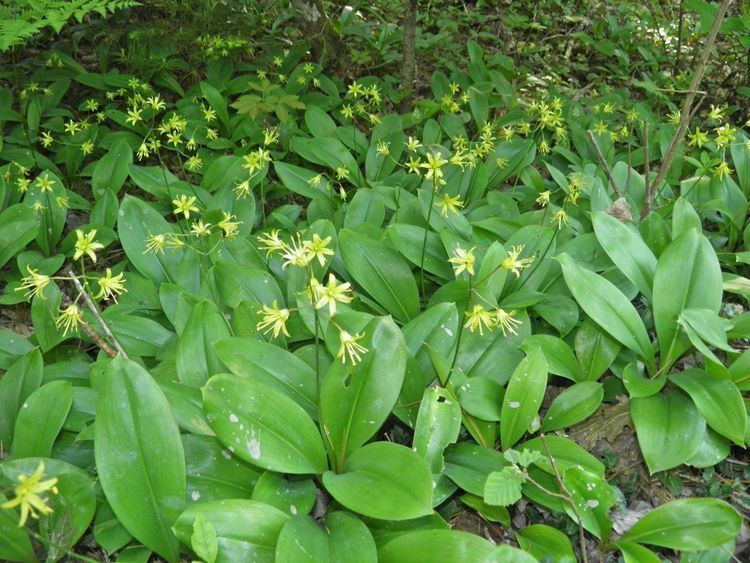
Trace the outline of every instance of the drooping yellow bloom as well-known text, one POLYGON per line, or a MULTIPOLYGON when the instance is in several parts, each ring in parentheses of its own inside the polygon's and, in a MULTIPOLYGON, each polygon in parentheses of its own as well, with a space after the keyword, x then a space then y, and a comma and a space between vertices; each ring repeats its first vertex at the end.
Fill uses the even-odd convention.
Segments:
POLYGON ((64 309, 58 309, 60 314, 55 318, 55 325, 58 331, 62 328, 63 337, 65 336, 70 332, 77 330, 77 328, 83 321, 83 311, 75 304, 71 304, 64 309))
POLYGON ((54 141, 54 139, 50 133, 46 131, 41 134, 40 142, 44 148, 48 148, 54 141))
POLYGON ((343 167, 338 167, 335 169, 335 173, 338 180, 343 180, 348 178, 349 174, 349 170, 345 167, 341 166, 343 167))
POLYGON ((239 233, 239 225, 243 223, 240 221, 232 221, 237 218, 233 215, 224 211, 222 220, 218 222, 216 226, 223 230, 225 238, 232 238, 236 237, 239 233))
POLYGON ((419 159, 412 156, 406 161, 405 165, 408 171, 408 172, 420 175, 420 168, 422 167, 422 163, 419 159))
POLYGON ((352 365, 355 365, 361 361, 361 354, 367 353, 368 349, 357 342, 364 337, 363 333, 352 335, 343 330, 339 333, 340 343, 340 347, 338 351, 337 356, 344 365, 347 361, 347 355, 352 365))
POLYGON ((41 274, 36 270, 27 265, 26 270, 27 268, 29 275, 21 279, 21 285, 15 291, 21 291, 26 290, 27 292, 26 296, 30 299, 37 295, 44 300, 43 289, 51 282, 51 278, 47 275, 41 274))
POLYGON ((453 264, 454 274, 457 278, 463 271, 467 271, 470 275, 474 276, 474 269, 475 257, 473 252, 476 247, 473 247, 467 251, 459 246, 457 246, 452 257, 448 261, 453 264))
POLYGON ((0 508, 4 509, 8 509, 20 506, 21 512, 19 522, 19 527, 24 526, 30 514, 32 518, 38 518, 37 510, 41 515, 48 515, 53 511, 46 503, 45 499, 39 495, 50 491, 56 495, 58 491, 55 485, 59 479, 55 478, 41 481, 45 469, 44 462, 40 461, 38 467, 31 476, 21 475, 18 477, 19 483, 14 489, 14 498, 0 504, 0 508))
POLYGON ((39 189, 41 193, 47 192, 51 192, 55 182, 52 178, 49 177, 47 173, 43 174, 45 175, 40 175, 36 180, 35 184, 39 189))
POLYGON ((689 141, 687 145, 693 147, 702 148, 704 144, 708 143, 708 138, 707 133, 701 131, 699 127, 697 127, 694 133, 688 135, 689 141))
POLYGON ((203 220, 197 220, 192 223, 190 232, 194 235, 200 237, 205 237, 210 236, 211 232, 211 223, 206 223, 204 224, 203 220))
POLYGON ((390 143, 385 141, 379 141, 376 146, 376 153, 382 156, 389 156, 390 152, 390 143))
POLYGON ((325 266, 326 260, 326 256, 332 256, 335 254, 334 250, 327 247, 331 241, 331 237, 329 236, 322 239, 318 234, 314 234, 312 241, 305 241, 304 243, 312 254, 312 258, 316 258, 321 266, 325 266))
POLYGON ((459 213, 459 210, 463 208, 464 204, 460 199, 459 195, 452 197, 447 194, 443 194, 443 199, 439 202, 434 204, 440 211, 440 217, 447 217, 450 212, 455 213, 459 213))
POLYGON ((569 224, 567 212, 561 209, 555 213, 552 218, 552 221, 558 223, 558 229, 561 229, 563 225, 567 225, 569 224))
POLYGON ((594 125, 593 131, 597 134, 601 135, 607 132, 608 130, 607 126, 605 125, 603 121, 600 121, 594 125))
POLYGON ((259 248, 266 251, 268 258, 272 253, 284 251, 287 247, 286 243, 279 238, 280 231, 278 229, 274 229, 269 233, 264 233, 258 237, 258 242, 264 245, 259 248))
POLYGON ((448 161, 444 159, 440 153, 436 152, 431 152, 426 155, 427 161, 422 163, 420 166, 426 169, 425 178, 433 181, 434 184, 438 185, 442 183, 443 174, 441 167, 448 163, 448 161))
POLYGON ((263 142, 264 146, 268 146, 273 144, 277 142, 279 137, 279 133, 278 128, 274 127, 269 128, 265 128, 263 133, 264 137, 264 141, 263 142))
POLYGON ((183 194, 176 199, 171 201, 174 207, 173 213, 176 215, 183 214, 185 219, 189 219, 191 212, 198 212, 199 208, 195 205, 197 198, 194 196, 187 196, 183 194))
POLYGON ((533 262, 533 258, 527 258, 519 259, 519 257, 524 248, 523 244, 518 246, 512 246, 508 252, 506 258, 501 263, 502 268, 512 272, 518 278, 520 275, 520 270, 529 267, 533 262))
POLYGON ((516 311, 511 311, 509 312, 499 307, 494 313, 494 323, 496 327, 499 327, 502 332, 503 336, 507 336, 507 332, 517 335, 516 327, 521 325, 522 322, 514 318, 516 311))
POLYGON ((80 145, 80 148, 84 156, 85 155, 86 156, 94 152, 95 146, 93 142, 89 140, 87 140, 80 145))
POLYGON ((324 285, 315 280, 311 280, 311 293, 315 302, 315 308, 318 310, 328 305, 330 315, 333 316, 336 312, 336 303, 349 303, 352 301, 351 290, 351 286, 349 282, 339 283, 333 274, 329 274, 328 282, 324 285))
POLYGON ((97 280, 100 290, 94 297, 95 299, 99 299, 103 297, 106 299, 111 299, 116 302, 118 296, 127 290, 124 286, 125 279, 123 279, 123 274, 121 273, 116 276, 113 276, 110 268, 106 268, 106 275, 97 280))
POLYGON ((150 253, 157 254, 163 254, 166 243, 167 242, 165 234, 160 234, 158 235, 151 235, 146 241, 146 248, 144 254, 150 253))
POLYGON ((284 246, 282 257, 285 261, 282 266, 285 270, 290 264, 299 267, 307 267, 315 256, 311 250, 308 241, 303 242, 298 239, 292 239, 291 244, 284 246))
POLYGON ((286 308, 278 308, 276 299, 271 306, 263 305, 263 308, 257 312, 264 315, 262 321, 257 324, 257 329, 265 334, 272 332, 272 338, 276 338, 281 333, 287 336, 290 336, 286 328, 286 323, 290 316, 290 311, 286 308))
POLYGON ((724 118, 724 113, 726 106, 724 105, 718 106, 711 104, 710 108, 711 108, 708 115, 708 119, 714 121, 722 121, 724 118))
POLYGON ((95 251, 105 248, 103 244, 94 241, 97 231, 96 229, 91 229, 86 235, 81 229, 77 229, 76 232, 75 252, 73 258, 74 261, 79 259, 85 254, 89 256, 92 262, 96 263, 97 259, 95 251))
POLYGON ((550 200, 551 192, 548 190, 540 193, 538 198, 534 201, 542 207, 546 207, 549 204, 550 200))
POLYGON ((185 163, 185 168, 189 171, 193 172, 197 171, 201 169, 203 164, 201 159, 198 155, 193 155, 188 158, 185 163))
POLYGON ((480 305, 474 305, 473 309, 469 312, 465 313, 467 320, 463 326, 473 332, 477 329, 482 336, 485 328, 492 330, 493 322, 494 322, 491 314, 480 305))
POLYGON ((713 169, 713 173, 721 180, 726 177, 733 173, 733 169, 731 169, 726 161, 723 161, 713 169))
POLYGON ((405 144, 406 144, 407 150, 410 152, 415 152, 419 148, 422 146, 419 140, 410 136, 409 136, 405 144))

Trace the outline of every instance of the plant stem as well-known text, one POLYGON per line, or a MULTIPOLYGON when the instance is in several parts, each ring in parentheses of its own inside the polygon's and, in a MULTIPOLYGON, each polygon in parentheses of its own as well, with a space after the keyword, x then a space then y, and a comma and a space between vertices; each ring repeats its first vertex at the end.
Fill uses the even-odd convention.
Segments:
POLYGON ((427 216, 427 223, 425 230, 421 252, 420 263, 420 283, 423 301, 425 300, 424 269, 424 262, 426 250, 427 239, 430 226, 430 221, 433 209, 435 196, 437 191, 435 184, 431 181, 432 189, 427 216))
MULTIPOLYGON (((463 319, 459 310, 458 327, 458 333, 456 345, 446 381, 444 387, 448 385, 451 379, 457 360, 463 332, 464 332, 464 326, 463 319)), ((470 274, 469 279, 467 302, 467 309, 471 300, 472 290, 472 277, 470 274)))

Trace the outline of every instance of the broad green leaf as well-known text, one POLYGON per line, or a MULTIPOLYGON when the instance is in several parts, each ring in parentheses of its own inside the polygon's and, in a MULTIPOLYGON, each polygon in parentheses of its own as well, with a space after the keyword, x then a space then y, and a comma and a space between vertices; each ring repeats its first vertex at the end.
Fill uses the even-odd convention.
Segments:
POLYGON ((697 452, 704 435, 706 422, 691 400, 679 391, 670 390, 665 393, 631 399, 631 417, 635 426, 638 440, 643 456, 651 474, 673 468, 685 462, 697 452))
MULTIPOLYGON (((609 537, 612 527, 612 523, 607 516, 615 503, 619 500, 614 488, 602 477, 594 474, 580 467, 569 467, 564 471, 562 479, 575 504, 578 514, 580 514, 583 526, 600 540, 605 540, 609 537)), ((565 510, 572 519, 577 520, 576 512, 569 505, 565 510)))
POLYGON ((273 163, 274 165, 274 170, 284 186, 291 191, 295 193, 311 199, 322 199, 327 201, 331 198, 325 190, 327 186, 327 182, 324 178, 318 186, 313 185, 312 179, 318 175, 316 172, 290 164, 283 162, 277 161, 273 163))
POLYGON ((586 418, 596 411, 603 399, 604 393, 602 383, 588 381, 574 384, 561 393, 554 399, 546 413, 542 424, 541 431, 546 432, 570 427, 586 418))
POLYGON ((390 442, 373 442, 354 451, 348 458, 342 472, 338 474, 330 471, 323 474, 323 484, 336 501, 352 511, 371 517, 386 520, 407 520, 430 514, 432 510, 432 479, 429 467, 418 455, 409 448, 390 442))
POLYGON ((645 327, 639 315, 627 297, 613 284, 601 276, 577 265, 569 255, 563 254, 558 257, 561 265, 566 284, 580 306, 591 318, 614 338, 626 347, 635 352, 646 362, 650 372, 654 372, 654 352, 645 327))
POLYGON ((434 475, 442 474, 444 467, 443 451, 449 445, 457 441, 461 427, 461 410, 459 405, 446 389, 435 386, 426 389, 421 401, 412 444, 413 450, 426 461, 434 475))
POLYGON ((543 438, 539 437, 524 442, 516 448, 520 451, 527 450, 541 454, 534 460, 534 465, 551 475, 554 475, 554 470, 549 459, 550 454, 555 460, 558 469, 563 471, 573 467, 579 467, 599 477, 604 477, 605 468, 603 463, 582 447, 570 439, 552 434, 543 438))
POLYGON ((49 496, 49 504, 53 511, 49 516, 47 520, 49 544, 48 557, 54 560, 65 557, 87 530, 95 514, 96 504, 93 480, 87 476, 77 473, 67 473, 58 476, 57 488, 59 493, 49 496))
POLYGON ((212 375, 224 371, 223 366, 214 349, 214 343, 229 337, 231 333, 224 316, 215 304, 210 301, 202 301, 193 308, 187 323, 182 332, 177 346, 176 361, 177 376, 182 383, 194 387, 201 387, 212 375))
POLYGON ((337 511, 326 514, 325 525, 329 535, 329 554, 331 563, 349 560, 359 563, 377 563, 377 549, 372 534, 366 525, 356 517, 348 512, 337 511))
POLYGON ((332 455, 334 469, 342 468, 347 455, 363 444, 375 434, 388 417, 398 397, 404 377, 406 365, 406 347, 402 334, 392 319, 388 317, 381 317, 373 320, 364 328, 365 338, 359 342, 369 350, 355 367, 337 360, 333 363, 324 377, 320 390, 320 423, 324 439, 332 455))
POLYGON ((491 448, 486 448, 470 442, 464 441, 449 446, 444 452, 445 464, 444 473, 462 489, 477 496, 482 497, 484 493, 484 486, 487 478, 490 473, 501 469, 509 464, 501 453, 491 448))
POLYGON ((660 369, 665 372, 690 346, 689 338, 681 332, 676 321, 684 309, 706 309, 718 313, 722 298, 722 282, 720 266, 715 253, 708 240, 697 229, 688 229, 668 246, 660 256, 654 279, 653 305, 654 321, 660 349, 660 369))
POLYGON ((120 521, 136 539, 169 561, 178 560, 178 545, 171 528, 184 503, 185 493, 185 460, 178 427, 172 416, 168 402, 156 383, 146 371, 135 362, 118 357, 113 360, 97 380, 98 399, 94 442, 97 471, 107 500, 120 521))
POLYGON ((533 524, 515 532, 516 539, 520 547, 540 560, 547 558, 551 558, 557 563, 575 563, 577 560, 569 539, 564 533, 557 529, 547 525, 541 524, 533 524))
POLYGON ((308 515, 301 514, 291 518, 285 523, 280 533, 276 547, 275 562, 280 563, 295 563, 307 561, 313 563, 326 563, 330 561, 328 539, 326 532, 308 515))
POLYGON ((327 466, 325 452, 320 435, 312 419, 301 407, 286 395, 255 380, 227 374, 220 374, 212 377, 203 388, 204 407, 208 421, 222 443, 240 458, 252 464, 273 471, 298 474, 311 473, 323 473, 327 466))
MULTIPOLYGON (((14 510, 0 509, 0 559, 8 561, 36 561, 36 558, 29 534, 25 527, 19 527, 18 513, 14 510)), ((4 502, 8 500, 4 494, 0 493, 0 503, 4 502)))
POLYGON ((96 162, 91 179, 91 189, 96 199, 103 197, 106 191, 110 191, 116 194, 120 189, 129 175, 133 157, 132 151, 129 146, 124 140, 120 140, 113 145, 107 153, 96 162))
POLYGON ((636 229, 605 212, 592 213, 593 226, 597 238, 602 247, 615 264, 649 301, 652 295, 653 280, 657 261, 651 250, 645 243, 636 229))
MULTIPOLYGON (((38 219, 30 205, 16 204, 9 207, 0 213, 0 269, 4 266, 10 259, 24 249, 26 245, 37 237, 40 225, 38 219)), ((22 272, 25 276, 29 272, 22 272)))
POLYGON ((256 380, 287 395, 303 408, 313 419, 317 419, 318 381, 314 369, 295 355, 277 346, 251 338, 231 338, 216 342, 214 348, 221 362, 234 374, 256 380))
POLYGON ((580 364, 569 345, 564 341, 554 336, 545 334, 535 334, 524 339, 521 349, 529 353, 535 346, 540 348, 547 362, 549 371, 552 374, 567 378, 575 382, 586 381, 586 376, 580 364))
POLYGON ((41 385, 43 368, 42 355, 38 349, 33 349, 16 361, 0 379, 0 442, 3 446, 4 451, 9 451, 19 411, 26 400, 41 385))
POLYGON ((729 352, 737 352, 728 343, 726 334, 728 322, 721 319, 716 312, 706 309, 684 309, 680 314, 677 321, 686 333, 691 342, 705 357, 718 364, 723 364, 720 360, 708 346, 714 347, 729 352))
POLYGON ((275 299, 280 307, 284 302, 283 296, 276 280, 268 272, 228 261, 229 260, 219 260, 213 268, 213 272, 219 294, 226 307, 234 308, 244 301, 252 301, 270 306, 275 299))
MULTIPOLYGON (((396 249, 415 266, 419 266, 422 258, 421 248, 425 240, 425 229, 419 226, 400 223, 394 223, 387 228, 389 237, 396 249)), ((435 275, 444 280, 450 280, 453 276, 453 271, 448 262, 448 258, 439 236, 431 231, 427 231, 427 237, 424 256, 424 267, 425 271, 435 275)))
POLYGON ((192 550, 206 563, 215 563, 218 553, 218 545, 216 531, 212 524, 207 521, 202 513, 198 512, 193 524, 193 532, 190 543, 192 550))
POLYGON ((510 448, 526 433, 537 414, 546 390, 547 378, 547 363, 541 351, 537 348, 532 351, 517 367, 510 378, 504 398, 501 414, 500 429, 501 442, 503 450, 510 448))
POLYGON ((384 544, 378 551, 378 559, 380 563, 421 563, 426 561, 441 562, 481 562, 490 556, 495 549, 494 545, 477 535, 466 532, 451 530, 421 530, 404 534, 384 544))
POLYGON ((292 516, 306 514, 314 507, 317 497, 317 489, 312 479, 294 480, 285 479, 278 474, 270 472, 264 472, 257 481, 253 489, 252 500, 266 503, 292 516))
POLYGON ((699 369, 694 368, 669 377, 671 381, 688 394, 691 398, 709 426, 741 447, 744 447, 744 440, 747 414, 742 395, 737 387, 731 380, 719 378, 699 369))
POLYGON ((484 486, 484 502, 491 505, 504 506, 508 506, 517 502, 522 496, 522 485, 526 480, 514 466, 508 466, 499 471, 495 471, 489 474, 484 486))
POLYGON ((403 258, 384 244, 352 230, 342 229, 339 235, 339 250, 348 271, 356 283, 361 287, 377 302, 402 323, 415 317, 419 311, 419 299, 416 282, 409 267, 403 258))
POLYGON ((624 563, 661 563, 662 559, 655 553, 649 549, 639 544, 627 541, 618 541, 615 544, 622 554, 624 563))
POLYGON ((532 555, 520 549, 507 545, 499 545, 486 558, 482 560, 482 563, 538 563, 538 559, 532 555))
POLYGON ((610 366, 620 352, 620 345, 590 319, 585 319, 575 334, 574 344, 576 356, 581 364, 587 380, 598 380, 610 366))
POLYGON ((631 399, 641 397, 647 397, 656 394, 663 388, 666 381, 666 376, 661 376, 654 378, 648 378, 643 375, 642 370, 639 370, 634 363, 630 363, 623 369, 622 378, 623 383, 629 394, 631 399))
POLYGON ((66 381, 54 381, 41 386, 29 396, 20 407, 15 425, 13 442, 11 453, 14 459, 33 457, 50 457, 55 440, 63 425, 71 407, 73 398, 71 383, 66 381))
POLYGON ((183 545, 190 546, 195 520, 199 514, 214 528, 218 545, 216 563, 233 563, 241 561, 252 561, 260 563, 273 563, 277 541, 284 524, 288 521, 289 517, 274 507, 257 501, 233 499, 197 504, 189 507, 178 518, 174 526, 174 533, 183 545))
POLYGON ((740 531, 742 517, 734 508, 724 501, 708 498, 677 499, 660 506, 644 516, 623 535, 622 540, 684 551, 698 551, 712 548, 734 539, 740 531))

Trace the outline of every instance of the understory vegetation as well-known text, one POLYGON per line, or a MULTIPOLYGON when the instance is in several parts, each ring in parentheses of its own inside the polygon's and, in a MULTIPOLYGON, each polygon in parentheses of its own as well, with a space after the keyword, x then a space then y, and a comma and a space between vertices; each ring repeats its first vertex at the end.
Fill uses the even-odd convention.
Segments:
POLYGON ((0 560, 14 561, 547 562, 724 562, 748 560, 750 335, 750 4, 696 0, 662 2, 377 0, 372 2, 211 0, 10 0, 0 10, 0 560))

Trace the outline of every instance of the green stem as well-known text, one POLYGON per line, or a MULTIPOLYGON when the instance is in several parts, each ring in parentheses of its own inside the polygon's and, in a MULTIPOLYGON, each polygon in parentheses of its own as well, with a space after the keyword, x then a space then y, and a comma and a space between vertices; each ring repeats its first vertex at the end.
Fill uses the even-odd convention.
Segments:
POLYGON ((425 228, 425 232, 422 245, 420 261, 420 283, 423 300, 426 300, 424 280, 424 262, 426 251, 427 238, 430 226, 430 221, 434 205, 435 196, 437 191, 434 182, 431 182, 432 190, 429 205, 427 216, 427 224, 425 228))
MULTIPOLYGON (((458 356, 463 333, 464 331, 464 325, 462 317, 459 312, 459 320, 457 341, 450 367, 448 371, 448 376, 444 385, 445 388, 450 382, 454 369, 456 365, 458 356)), ((467 309, 471 300, 472 290, 472 276, 469 276, 469 280, 467 300, 467 309)))

